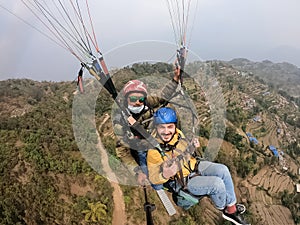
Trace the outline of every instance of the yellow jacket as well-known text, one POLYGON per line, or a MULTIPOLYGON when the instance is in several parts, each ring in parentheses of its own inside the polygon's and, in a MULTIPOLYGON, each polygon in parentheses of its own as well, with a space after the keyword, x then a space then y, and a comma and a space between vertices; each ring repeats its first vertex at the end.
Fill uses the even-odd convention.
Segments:
MULTIPOLYGON (((162 164, 167 161, 174 159, 180 155, 186 151, 188 146, 188 140, 184 136, 182 132, 177 128, 173 137, 167 146, 163 144, 162 140, 157 135, 155 135, 163 150, 166 156, 164 156, 156 149, 149 149, 147 156, 147 163, 149 174, 149 180, 154 184, 162 184, 168 181, 168 179, 165 179, 162 175, 162 164), (168 148, 172 148, 169 151, 168 148)), ((191 173, 189 169, 194 170, 195 165, 196 163, 196 159, 188 154, 183 154, 183 158, 180 161, 180 165, 182 169, 183 175, 185 177, 191 173)), ((178 171, 178 176, 180 176, 178 171)), ((169 179, 174 179, 173 177, 169 179)))

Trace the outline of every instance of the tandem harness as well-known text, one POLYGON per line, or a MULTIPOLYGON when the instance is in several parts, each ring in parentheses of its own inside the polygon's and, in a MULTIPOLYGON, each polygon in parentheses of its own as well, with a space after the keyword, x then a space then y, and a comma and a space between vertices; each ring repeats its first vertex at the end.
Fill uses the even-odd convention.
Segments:
MULTIPOLYGON (((180 155, 175 158, 174 158, 178 164, 178 168, 180 168, 179 172, 175 175, 173 180, 170 180, 164 184, 164 189, 165 187, 168 191, 172 192, 174 202, 179 206, 185 209, 186 210, 190 208, 192 206, 198 203, 200 199, 201 199, 205 196, 196 196, 190 193, 187 188, 187 183, 188 185, 189 180, 197 176, 202 176, 199 172, 198 167, 200 163, 201 162, 200 157, 195 157, 197 161, 193 169, 191 168, 190 161, 188 161, 188 166, 184 166, 190 173, 188 176, 184 177, 183 174, 182 168, 183 162, 181 165, 181 163, 184 159, 184 154, 191 154, 189 150, 188 149, 184 152, 176 148, 176 147, 180 140, 182 138, 181 137, 180 133, 177 142, 173 145, 171 145, 161 144, 161 148, 165 151, 177 151, 180 155)), ((163 152, 160 152, 162 158, 167 155, 163 152)))
MULTIPOLYGON (((180 206, 186 210, 190 208, 192 206, 198 203, 199 201, 203 196, 196 196, 189 192, 187 185, 190 179, 201 175, 199 172, 198 167, 200 163, 200 159, 197 158, 197 160, 195 166, 193 170, 191 170, 190 163, 189 161, 189 170, 192 172, 187 176, 185 177, 183 176, 182 167, 180 167, 179 174, 180 175, 176 174, 175 177, 175 189, 174 198, 177 205, 180 206), (180 184, 180 188, 176 187, 178 185, 176 184, 180 184)), ((179 167, 180 165, 180 160, 178 163, 179 167)))

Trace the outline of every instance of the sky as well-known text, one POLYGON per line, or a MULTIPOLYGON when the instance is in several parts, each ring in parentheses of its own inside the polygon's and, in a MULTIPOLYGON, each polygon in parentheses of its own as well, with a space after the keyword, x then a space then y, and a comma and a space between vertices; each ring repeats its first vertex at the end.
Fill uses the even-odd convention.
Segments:
MULTIPOLYGON (((198 7, 194 9, 191 16, 195 16, 188 38, 190 44, 188 49, 201 60, 230 60, 236 58, 246 58, 253 61, 269 60, 275 62, 288 62, 300 67, 300 16, 299 12, 300 0, 198 0, 198 7)), ((93 20, 98 43, 110 69, 122 67, 137 61, 150 60, 168 61, 172 55, 172 47, 175 43, 170 17, 166 2, 162 0, 89 0, 93 20)), ((11 1, 7 0, 0 0, 0 80, 15 78, 27 78, 40 81, 57 81, 74 80, 80 67, 79 61, 70 53, 39 32, 35 28, 40 26, 36 18, 30 16, 29 12, 20 0, 11 1)))

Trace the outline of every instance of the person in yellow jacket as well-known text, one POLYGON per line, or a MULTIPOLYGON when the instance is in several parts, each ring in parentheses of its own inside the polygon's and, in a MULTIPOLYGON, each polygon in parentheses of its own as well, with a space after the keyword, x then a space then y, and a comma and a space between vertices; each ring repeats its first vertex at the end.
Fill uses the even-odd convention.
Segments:
POLYGON ((176 127, 177 121, 177 114, 172 108, 164 107, 157 110, 154 114, 154 122, 156 130, 155 136, 160 144, 161 150, 155 149, 149 149, 147 156, 147 163, 149 174, 149 180, 154 184, 163 184, 168 187, 180 197, 176 203, 186 209, 192 205, 186 205, 186 199, 193 200, 198 197, 208 195, 217 209, 222 210, 222 217, 237 225, 242 225, 249 224, 243 219, 241 214, 245 212, 245 207, 239 203, 237 208, 236 199, 232 177, 226 165, 205 161, 198 161, 193 155, 193 149, 200 146, 197 139, 192 140, 191 143, 187 140, 182 132, 176 127))

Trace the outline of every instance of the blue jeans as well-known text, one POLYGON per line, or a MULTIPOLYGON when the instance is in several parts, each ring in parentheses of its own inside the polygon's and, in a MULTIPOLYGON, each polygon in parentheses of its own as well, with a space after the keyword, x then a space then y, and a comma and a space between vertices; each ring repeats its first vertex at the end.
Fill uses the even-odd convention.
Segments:
MULTIPOLYGON (((198 167, 198 171, 202 175, 193 177, 188 179, 187 186, 188 191, 192 194, 196 196, 203 196, 208 195, 211 199, 217 209, 222 210, 227 206, 235 205, 236 201, 236 198, 234 190, 234 187, 230 172, 226 166, 222 164, 214 163, 207 161, 201 161, 198 167)), ((193 205, 184 199, 180 198, 176 204, 186 209, 193 205)), ((172 181, 169 184, 174 191, 178 192, 181 187, 178 182, 172 181)))
MULTIPOLYGON (((149 172, 148 174, 147 162, 146 157, 147 159, 147 152, 145 151, 138 151, 138 155, 139 163, 141 169, 143 173, 147 175, 148 178, 149 172)), ((162 189, 163 187, 162 183, 161 185, 159 185, 151 184, 152 188, 156 190, 162 189)))
POLYGON ((206 195, 210 196, 211 200, 215 205, 217 209, 222 210, 227 206, 235 205, 236 201, 236 196, 234 190, 234 186, 231 175, 227 166, 218 163, 214 163, 207 161, 201 161, 198 167, 198 170, 201 176, 197 176, 189 179, 187 187, 190 192, 194 195, 206 195))

